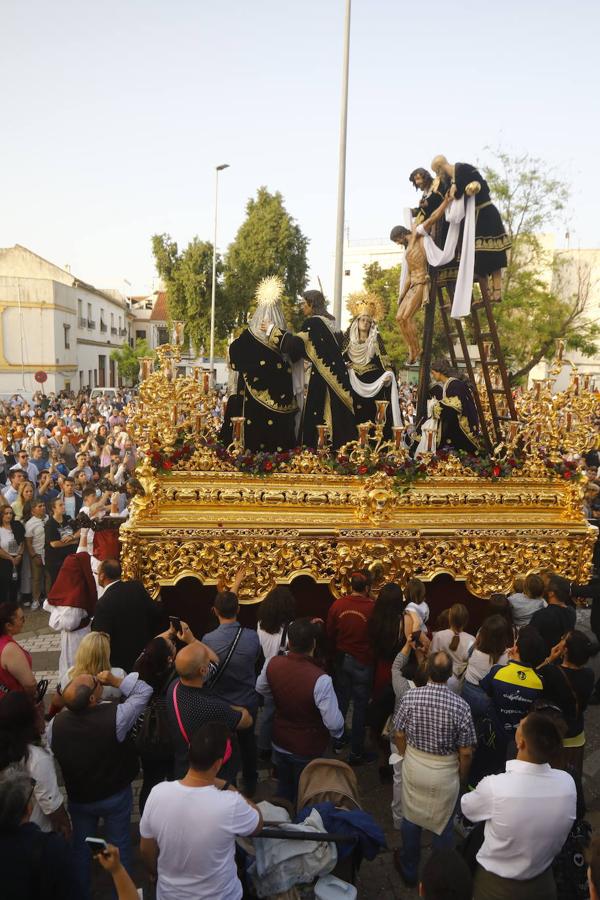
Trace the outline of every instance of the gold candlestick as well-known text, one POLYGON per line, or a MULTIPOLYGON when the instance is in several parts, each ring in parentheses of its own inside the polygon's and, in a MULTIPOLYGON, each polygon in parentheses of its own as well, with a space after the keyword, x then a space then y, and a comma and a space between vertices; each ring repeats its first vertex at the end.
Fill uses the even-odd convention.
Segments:
POLYGON ((233 434, 234 442, 239 445, 243 445, 244 429, 245 417, 232 417, 233 434))
POLYGON ((392 426, 392 432, 394 441, 395 449, 400 450, 402 445, 403 428, 400 426, 392 426))

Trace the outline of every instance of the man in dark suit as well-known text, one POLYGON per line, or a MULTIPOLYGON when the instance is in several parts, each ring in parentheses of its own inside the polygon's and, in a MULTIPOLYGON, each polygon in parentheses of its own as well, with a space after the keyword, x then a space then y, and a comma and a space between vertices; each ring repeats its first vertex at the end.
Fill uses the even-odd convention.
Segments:
POLYGON ((123 668, 127 672, 131 671, 139 654, 160 629, 160 610, 139 581, 121 581, 121 565, 116 559, 107 559, 101 563, 98 573, 98 583, 105 590, 97 605, 91 630, 104 632, 109 635, 111 646, 110 666, 123 668))

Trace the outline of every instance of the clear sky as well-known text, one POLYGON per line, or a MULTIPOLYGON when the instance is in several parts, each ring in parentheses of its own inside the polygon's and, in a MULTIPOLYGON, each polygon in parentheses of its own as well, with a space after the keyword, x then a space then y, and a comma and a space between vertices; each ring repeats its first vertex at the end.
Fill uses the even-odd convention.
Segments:
MULTIPOLYGON (((232 165, 221 177, 219 247, 224 250, 244 218, 245 203, 261 184, 283 193, 287 207, 310 240, 311 277, 321 276, 326 290, 332 285, 344 0, 104 0, 95 4, 72 0, 1 0, 0 247, 20 243, 98 286, 143 291, 151 289, 154 272, 149 239, 154 232, 168 231, 182 246, 195 234, 212 241, 214 166, 225 161, 232 165)), ((538 155, 573 184, 571 246, 600 246, 597 196, 588 187, 597 183, 600 154, 599 63, 600 4, 595 0, 505 0, 501 3, 380 0, 353 0, 346 217, 351 239, 384 237, 416 196, 406 177, 415 166, 428 164, 436 153, 445 153, 451 161, 486 162, 486 146, 538 155)))

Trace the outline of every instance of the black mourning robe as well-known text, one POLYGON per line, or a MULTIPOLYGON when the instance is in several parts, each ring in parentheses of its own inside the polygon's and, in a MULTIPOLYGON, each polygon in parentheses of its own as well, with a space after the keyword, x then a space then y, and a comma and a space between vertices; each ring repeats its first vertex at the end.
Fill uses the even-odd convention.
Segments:
POLYGON ((431 388, 430 396, 438 399, 440 406, 440 423, 438 431, 438 449, 450 449, 463 450, 470 453, 476 453, 479 449, 479 419, 470 383, 451 377, 446 384, 445 398, 442 385, 436 384, 431 388))
POLYGON ((455 170, 456 198, 461 199, 468 184, 474 181, 481 183, 481 190, 475 196, 476 219, 475 230, 475 275, 486 276, 497 270, 507 267, 507 251, 511 246, 511 241, 507 234, 498 209, 491 201, 489 187, 486 181, 478 170, 470 164, 464 163, 455 163, 455 170))
POLYGON ((294 396, 290 364, 275 347, 256 338, 249 329, 245 329, 229 346, 230 365, 238 374, 237 391, 229 397, 219 438, 226 447, 232 440, 232 417, 244 415, 244 447, 252 451, 267 451, 272 452, 292 449, 296 445, 295 428, 295 417, 297 406, 294 396))
MULTIPOLYGON (((449 179, 436 177, 432 185, 431 191, 428 196, 423 195, 418 207, 411 210, 415 219, 414 223, 416 227, 430 217, 439 207, 443 201, 450 186, 449 179)), ((455 282, 458 274, 458 255, 452 260, 443 266, 432 269, 437 274, 437 286, 442 287, 455 282)), ((437 245, 443 250, 449 226, 444 216, 437 223, 431 234, 437 245)))
POLYGON ((270 335, 271 343, 295 362, 302 358, 309 360, 312 364, 300 429, 299 443, 308 447, 316 448, 318 444, 318 434, 316 426, 324 423, 328 425, 333 448, 337 450, 342 445, 357 438, 352 394, 346 367, 337 338, 321 316, 312 316, 305 320, 299 333, 282 332, 275 328, 270 335))
MULTIPOLYGON (((370 384, 383 375, 385 371, 391 370, 396 378, 395 371, 388 356, 382 337, 378 333, 378 344, 376 352, 370 361, 364 366, 359 367, 352 363, 348 354, 349 336, 349 329, 345 332, 342 345, 343 355, 346 364, 351 366, 360 381, 370 384)), ((374 423, 376 419, 376 400, 391 400, 391 387, 386 384, 374 398, 364 398, 351 389, 354 402, 355 418, 356 424, 369 421, 374 423)), ((393 422, 391 405, 387 405, 386 420, 384 428, 384 435, 385 439, 391 439, 393 422)))

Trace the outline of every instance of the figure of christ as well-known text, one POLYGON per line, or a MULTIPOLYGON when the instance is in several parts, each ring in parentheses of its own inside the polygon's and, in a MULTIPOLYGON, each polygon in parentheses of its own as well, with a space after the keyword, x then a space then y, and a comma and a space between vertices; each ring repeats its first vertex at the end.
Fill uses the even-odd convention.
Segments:
POLYGON ((392 229, 389 239, 405 248, 405 257, 404 264, 407 268, 408 275, 404 280, 404 285, 398 300, 398 307, 396 318, 402 335, 408 346, 409 354, 406 364, 413 365, 419 360, 420 350, 415 323, 415 317, 420 308, 429 301, 429 281, 428 266, 422 236, 410 231, 402 226, 397 226, 392 229))
MULTIPOLYGON (((436 175, 449 178, 451 182, 447 197, 451 199, 459 199, 463 196, 475 196, 476 217, 475 232, 475 265, 474 272, 484 297, 499 303, 502 293, 502 269, 507 266, 507 251, 511 246, 511 241, 505 230, 499 211, 492 202, 487 182, 475 167, 467 163, 450 164, 444 155, 437 155, 432 162, 432 168, 436 175), (490 294, 489 280, 491 276, 492 290, 490 294)), ((433 223, 440 212, 441 206, 423 225, 426 229, 433 223)))

